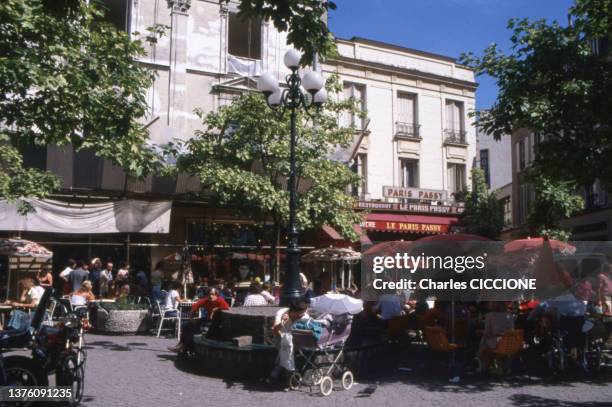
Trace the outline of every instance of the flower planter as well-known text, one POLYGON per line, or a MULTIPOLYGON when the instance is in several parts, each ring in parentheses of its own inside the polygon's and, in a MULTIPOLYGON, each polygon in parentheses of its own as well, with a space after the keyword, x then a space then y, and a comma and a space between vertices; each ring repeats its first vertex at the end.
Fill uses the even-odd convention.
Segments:
POLYGON ((97 311, 96 331, 100 333, 115 334, 126 334, 147 333, 149 326, 149 310, 112 310, 108 311, 101 307, 97 311))

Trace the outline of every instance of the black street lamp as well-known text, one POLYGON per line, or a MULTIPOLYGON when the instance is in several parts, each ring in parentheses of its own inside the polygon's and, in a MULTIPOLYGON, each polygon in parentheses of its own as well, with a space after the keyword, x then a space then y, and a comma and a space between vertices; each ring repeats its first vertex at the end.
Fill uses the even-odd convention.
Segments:
POLYGON ((280 118, 289 109, 291 122, 290 141, 290 172, 288 185, 290 196, 290 206, 288 232, 288 242, 286 252, 286 274, 280 301, 280 305, 288 305, 291 301, 303 298, 303 291, 300 279, 300 250, 298 239, 299 234, 296 221, 297 204, 296 173, 296 158, 295 154, 297 133, 296 127, 297 109, 304 108, 306 112, 313 106, 318 108, 325 102, 327 95, 325 88, 325 79, 315 71, 307 71, 301 79, 298 71, 301 55, 293 49, 287 52, 284 57, 284 63, 292 71, 286 78, 287 88, 280 88, 276 78, 269 73, 265 73, 258 79, 258 89, 265 95, 267 104, 280 118), (311 96, 309 101, 301 87, 302 85, 311 96))

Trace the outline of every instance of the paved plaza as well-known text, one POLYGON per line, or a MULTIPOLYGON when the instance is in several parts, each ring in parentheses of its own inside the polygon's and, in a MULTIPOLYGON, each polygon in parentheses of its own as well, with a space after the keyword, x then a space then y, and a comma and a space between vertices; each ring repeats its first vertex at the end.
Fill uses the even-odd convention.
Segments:
POLYGON ((442 370, 424 372, 415 361, 413 350, 398 350, 381 359, 371 374, 357 378, 358 383, 349 391, 336 390, 328 398, 308 391, 288 392, 253 381, 242 382, 210 377, 203 374, 196 363, 180 360, 166 348, 176 343, 173 339, 157 338, 150 336, 107 336, 87 334, 88 353, 84 405, 88 407, 141 406, 250 406, 278 405, 297 406, 379 406, 388 405, 405 406, 524 406, 537 407, 612 406, 612 368, 608 367, 607 373, 595 379, 569 378, 558 380, 544 377, 515 376, 501 380, 464 377, 456 384, 449 382, 450 376, 442 370))

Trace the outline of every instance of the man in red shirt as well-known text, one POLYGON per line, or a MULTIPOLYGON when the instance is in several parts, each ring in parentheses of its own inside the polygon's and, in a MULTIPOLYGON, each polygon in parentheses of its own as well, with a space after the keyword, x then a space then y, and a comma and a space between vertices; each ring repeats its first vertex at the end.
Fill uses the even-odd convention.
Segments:
POLYGON ((191 310, 194 315, 197 315, 202 307, 207 312, 205 317, 188 322, 182 329, 181 337, 179 342, 176 346, 167 348, 172 352, 181 353, 192 350, 194 342, 193 339, 194 335, 199 332, 202 322, 207 321, 213 322, 213 329, 215 321, 218 321, 221 311, 229 309, 229 305, 224 299, 219 296, 217 291, 215 288, 211 288, 207 297, 202 298, 193 304, 191 310))

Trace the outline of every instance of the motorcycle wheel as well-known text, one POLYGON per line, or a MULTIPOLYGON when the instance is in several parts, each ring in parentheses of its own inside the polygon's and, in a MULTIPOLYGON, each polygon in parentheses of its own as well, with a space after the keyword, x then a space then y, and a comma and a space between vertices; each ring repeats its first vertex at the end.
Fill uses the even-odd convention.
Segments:
MULTIPOLYGON (((12 355, 4 358, 4 366, 7 383, 4 385, 11 387, 34 386, 48 386, 48 377, 36 361, 28 357, 16 355, 12 355)), ((25 401, 12 403, 11 406, 27 407, 33 405, 34 401, 25 401)))
POLYGON ((56 374, 56 382, 58 386, 69 386, 72 390, 72 397, 68 401, 68 405, 72 407, 79 405, 83 397, 85 382, 85 374, 83 365, 78 363, 77 358, 74 354, 65 358, 62 362, 56 374))

